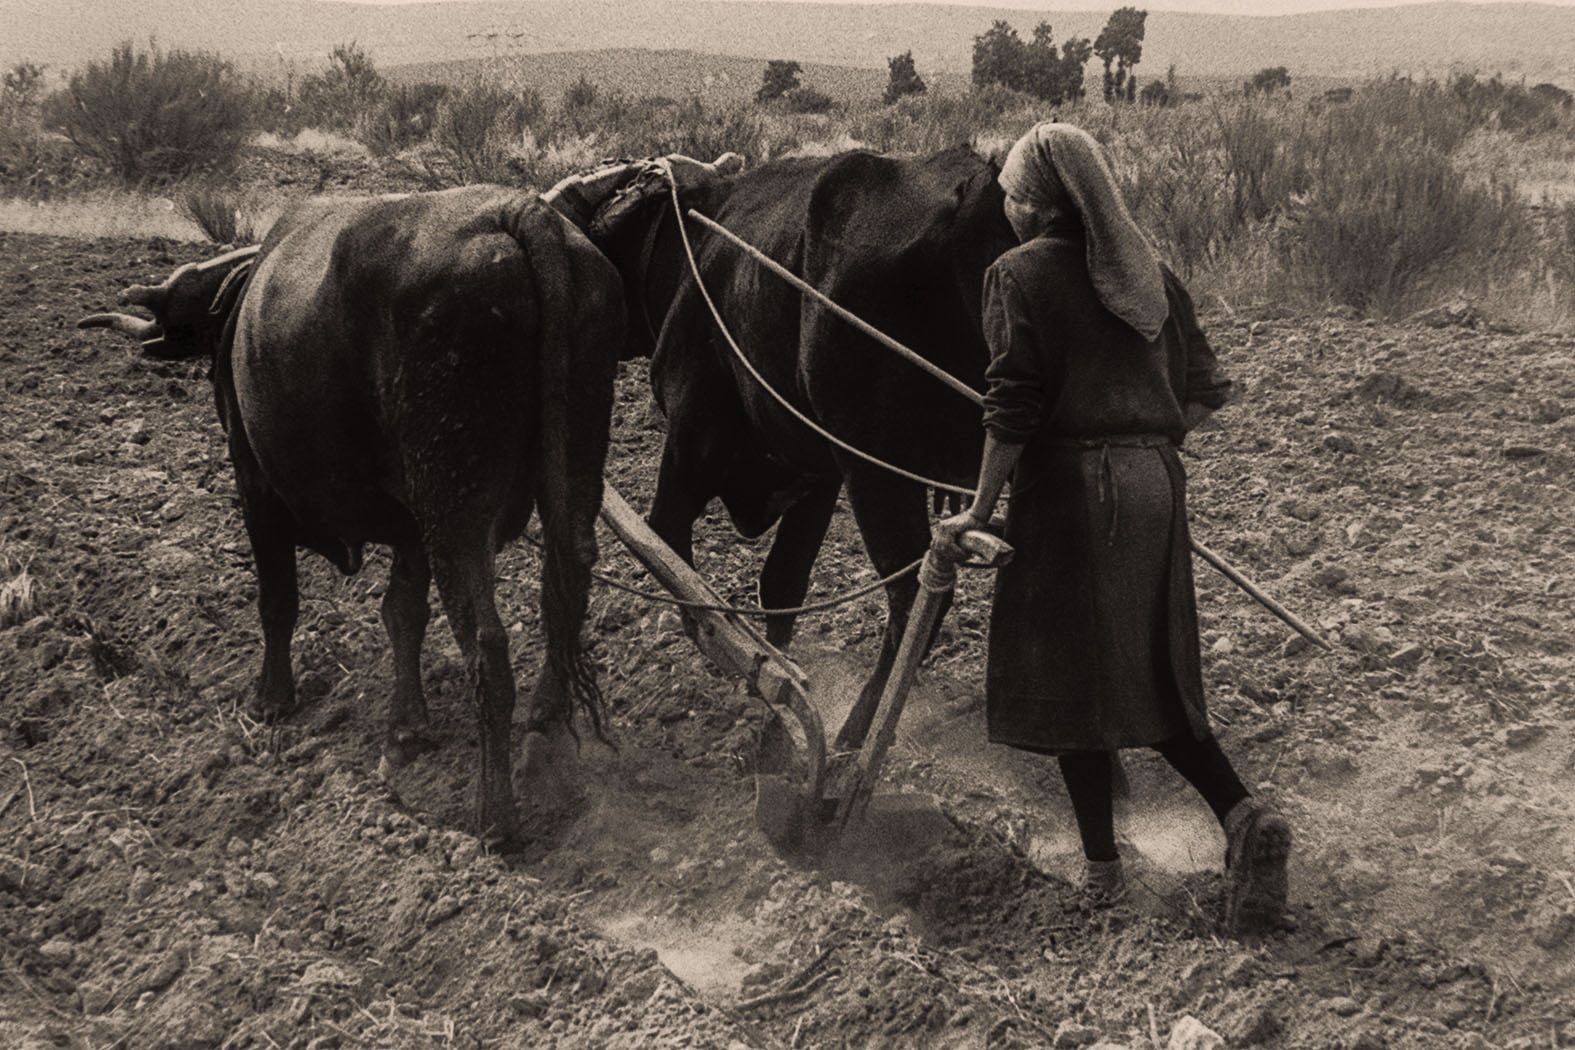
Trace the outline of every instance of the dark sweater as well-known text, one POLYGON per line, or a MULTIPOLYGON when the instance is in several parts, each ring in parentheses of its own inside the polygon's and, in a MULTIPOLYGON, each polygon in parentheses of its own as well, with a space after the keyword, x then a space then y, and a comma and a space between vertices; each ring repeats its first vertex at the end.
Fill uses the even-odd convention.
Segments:
POLYGON ((1151 342, 1103 307, 1089 277, 1082 235, 1057 233, 1033 239, 999 257, 986 274, 983 314, 985 334, 991 350, 984 424, 997 440, 1014 444, 1120 435, 1162 434, 1179 443, 1185 435, 1184 405, 1194 402, 1215 410, 1227 402, 1230 386, 1197 322, 1190 297, 1167 267, 1164 279, 1171 312, 1158 338, 1151 342))

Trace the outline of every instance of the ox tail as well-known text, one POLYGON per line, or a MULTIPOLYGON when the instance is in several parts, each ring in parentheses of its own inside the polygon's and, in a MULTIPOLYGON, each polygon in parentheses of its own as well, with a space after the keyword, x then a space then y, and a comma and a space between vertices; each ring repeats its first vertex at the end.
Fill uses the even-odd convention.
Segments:
MULTIPOLYGON (((591 580, 590 570, 597 557, 594 527, 601 494, 600 462, 594 463, 594 477, 576 477, 576 470, 591 469, 574 454, 572 416, 574 336, 577 307, 569 248, 560 219, 533 198, 506 210, 504 228, 519 243, 531 269, 539 313, 536 353, 538 366, 539 463, 536 500, 543 527, 543 569, 540 600, 549 666, 554 682, 567 687, 568 698, 559 693, 553 699, 562 705, 570 697, 583 710, 599 740, 609 743, 604 731, 603 701, 593 662, 586 652, 582 636, 591 580)), ((561 718, 574 732, 570 710, 539 710, 538 718, 561 718)))

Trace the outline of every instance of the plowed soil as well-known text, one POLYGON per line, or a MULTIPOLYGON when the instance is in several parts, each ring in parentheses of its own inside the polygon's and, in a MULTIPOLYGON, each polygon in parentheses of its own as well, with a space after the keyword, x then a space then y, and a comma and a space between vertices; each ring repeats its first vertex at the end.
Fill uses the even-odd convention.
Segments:
MULTIPOLYGON (((284 726, 261 727, 241 713, 260 654, 250 559, 203 363, 161 365, 74 320, 207 251, 191 244, 0 236, 0 586, 0 858, 0 1045, 22 1047, 438 1047, 1209 1046, 1199 1023, 1237 1047, 1545 1047, 1575 1044, 1575 684, 1570 647, 1575 636, 1575 337, 1473 328, 1465 316, 1387 326, 1338 317, 1205 317, 1243 399, 1190 443, 1194 531, 1331 636, 1336 653, 1315 652, 1201 565, 1198 570, 1210 704, 1227 749, 1295 824, 1295 930, 1245 942, 1217 934, 1222 839, 1203 808, 1152 756, 1136 755, 1123 829, 1140 887, 1128 906, 1090 915, 1077 905, 1075 834, 1052 764, 985 743, 980 689, 988 579, 970 575, 915 699, 870 827, 815 868, 780 859, 753 829, 748 761, 760 707, 702 662, 671 612, 602 588, 590 620, 619 750, 584 744, 573 805, 532 815, 533 846, 517 859, 485 855, 467 829, 474 741, 457 650, 440 616, 429 631, 425 674, 443 745, 385 782, 377 779, 377 725, 393 676, 377 605, 388 567, 380 553, 353 579, 305 557, 296 656, 305 708, 284 726)), ((872 597, 803 624, 794 649, 833 708, 872 660, 884 603, 872 597)), ((661 432, 638 364, 621 377, 611 478, 638 507, 650 496, 661 432)), ((522 683, 540 663, 534 552, 522 545, 503 556, 500 597, 522 683)), ((727 597, 747 600, 764 547, 737 540, 721 514, 702 523, 697 563, 727 597)), ((873 578, 844 510, 817 569, 815 597, 873 578)), ((609 535, 601 568, 649 588, 609 535)))

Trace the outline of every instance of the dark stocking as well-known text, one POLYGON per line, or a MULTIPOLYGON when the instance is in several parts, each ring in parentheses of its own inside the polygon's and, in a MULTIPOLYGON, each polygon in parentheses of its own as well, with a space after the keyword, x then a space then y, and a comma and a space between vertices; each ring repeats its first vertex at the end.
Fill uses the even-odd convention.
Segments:
POLYGON ((1118 858, 1114 834, 1111 759, 1110 752, 1094 751, 1060 753, 1058 760, 1075 815, 1086 858, 1091 861, 1112 861, 1118 858))
POLYGON ((1189 733, 1183 733, 1154 747, 1179 774, 1198 791, 1222 824, 1232 808, 1250 795, 1212 734, 1200 742, 1189 733))

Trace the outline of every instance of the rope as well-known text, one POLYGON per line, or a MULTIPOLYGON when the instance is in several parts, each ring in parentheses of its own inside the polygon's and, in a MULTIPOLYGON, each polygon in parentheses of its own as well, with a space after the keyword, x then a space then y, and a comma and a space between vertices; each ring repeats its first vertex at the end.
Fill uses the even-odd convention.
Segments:
POLYGON ((845 452, 894 474, 934 489, 971 497, 976 491, 911 472, 863 451, 832 434, 802 412, 771 385, 749 360, 733 336, 704 282, 688 233, 676 179, 669 177, 669 189, 683 248, 700 294, 717 326, 734 356, 753 379, 794 418, 821 437, 845 452))
MULTIPOLYGON (((659 604, 669 605, 691 610, 724 613, 759 619, 782 615, 797 615, 827 611, 858 599, 901 580, 917 571, 925 560, 922 556, 901 569, 877 580, 840 595, 799 606, 769 609, 690 601, 662 592, 650 591, 630 585, 592 568, 590 575, 600 582, 616 590, 659 604)), ((542 541, 527 533, 522 537, 528 544, 539 550, 544 550, 542 541)))
POLYGON ((782 615, 797 615, 827 611, 858 599, 898 581, 916 572, 924 561, 923 556, 899 570, 874 582, 834 597, 793 607, 767 609, 690 601, 659 592, 648 591, 621 582, 605 574, 592 570, 592 575, 602 583, 614 589, 652 602, 671 605, 690 610, 724 613, 762 619, 782 615))
POLYGON ((982 406, 983 396, 955 376, 936 365, 839 304, 759 249, 745 241, 721 224, 694 209, 688 209, 687 215, 713 232, 725 238, 747 254, 759 264, 820 304, 848 324, 931 375, 977 405, 982 406))
MULTIPOLYGON (((677 184, 669 168, 667 172, 669 189, 685 254, 702 297, 733 353, 758 384, 802 424, 846 452, 897 475, 942 491, 972 496, 975 492, 909 472, 852 446, 826 431, 788 402, 749 362, 730 332, 703 281, 687 230, 677 184)), ((696 211, 689 214, 742 249, 761 264, 881 343, 924 369, 982 407, 983 397, 966 385, 842 307, 721 225, 696 211)), ((1320 647, 1329 648, 1328 642, 1198 540, 1188 537, 1191 550, 1278 618, 1320 647)))

